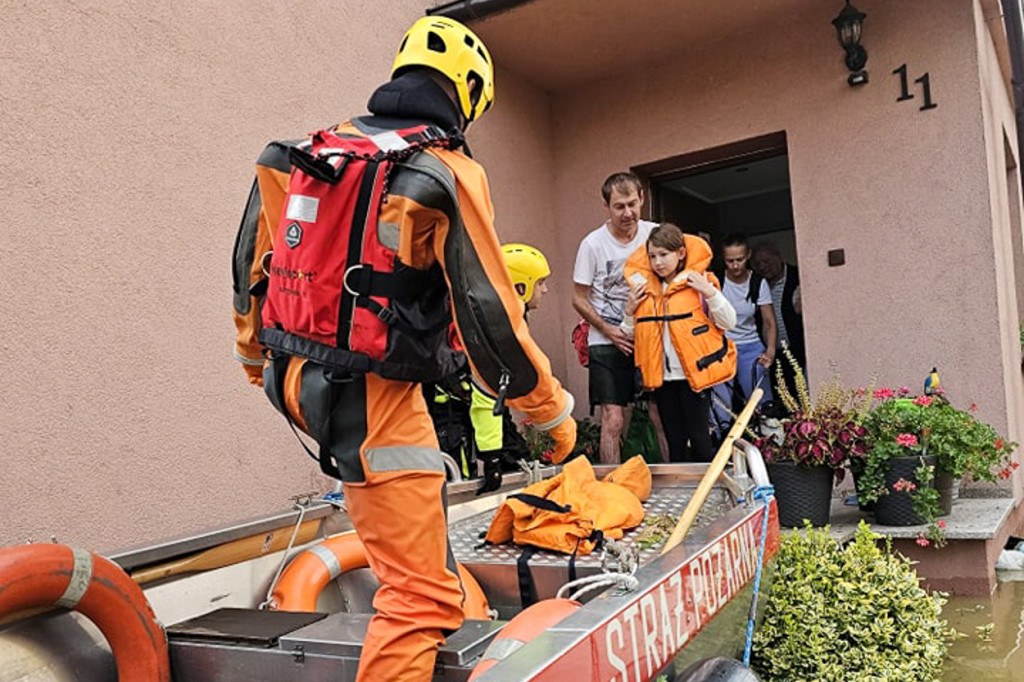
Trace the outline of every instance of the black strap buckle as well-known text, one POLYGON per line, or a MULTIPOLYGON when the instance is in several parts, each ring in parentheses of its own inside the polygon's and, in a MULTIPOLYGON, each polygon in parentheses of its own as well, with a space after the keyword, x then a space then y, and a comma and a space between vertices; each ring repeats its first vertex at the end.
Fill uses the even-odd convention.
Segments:
POLYGON ((399 320, 398 315, 390 308, 381 306, 379 310, 376 313, 377 317, 387 325, 390 326, 394 326, 399 320))

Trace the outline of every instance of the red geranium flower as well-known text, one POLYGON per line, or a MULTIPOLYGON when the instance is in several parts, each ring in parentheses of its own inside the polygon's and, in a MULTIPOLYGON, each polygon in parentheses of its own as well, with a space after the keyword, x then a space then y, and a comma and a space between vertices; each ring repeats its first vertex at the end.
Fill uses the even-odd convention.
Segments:
POLYGON ((918 445, 918 439, 916 435, 907 433, 902 433, 897 435, 895 440, 900 445, 907 447, 913 447, 918 445))

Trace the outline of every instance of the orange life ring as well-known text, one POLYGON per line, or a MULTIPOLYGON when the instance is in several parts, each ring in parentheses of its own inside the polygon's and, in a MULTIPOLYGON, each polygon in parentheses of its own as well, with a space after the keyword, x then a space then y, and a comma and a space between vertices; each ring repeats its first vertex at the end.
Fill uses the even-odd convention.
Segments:
POLYGON ((166 637, 140 587, 115 563, 99 555, 58 544, 31 544, 0 548, 0 616, 38 607, 56 606, 77 611, 89 618, 105 636, 114 655, 120 682, 171 682, 168 648, 166 637))
POLYGON ((470 682, 483 673, 496 665, 502 660, 544 631, 579 609, 581 604, 573 600, 558 598, 552 598, 537 602, 518 614, 504 626, 485 651, 480 661, 474 668, 469 678, 470 682))
MULTIPOLYGON (((364 546, 355 533, 351 532, 330 537, 301 553, 291 561, 281 576, 272 593, 272 608, 280 611, 311 612, 315 611, 318 596, 330 581, 349 571, 369 566, 364 546)), ((465 594, 464 612, 467 619, 490 620, 488 601, 478 583, 460 562, 457 566, 465 594)))

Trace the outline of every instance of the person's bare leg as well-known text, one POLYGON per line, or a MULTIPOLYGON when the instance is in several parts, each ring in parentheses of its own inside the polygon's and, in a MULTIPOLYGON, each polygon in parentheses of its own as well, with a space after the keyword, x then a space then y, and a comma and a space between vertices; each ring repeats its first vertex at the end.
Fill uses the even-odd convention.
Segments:
POLYGON ((623 431, 624 421, 624 409, 622 405, 602 404, 601 409, 600 463, 605 464, 618 464, 620 460, 620 442, 623 431))
POLYGON ((670 463, 669 450, 667 440, 657 407, 655 400, 651 399, 647 401, 649 415, 655 430, 661 456, 661 460, 665 463, 670 463))

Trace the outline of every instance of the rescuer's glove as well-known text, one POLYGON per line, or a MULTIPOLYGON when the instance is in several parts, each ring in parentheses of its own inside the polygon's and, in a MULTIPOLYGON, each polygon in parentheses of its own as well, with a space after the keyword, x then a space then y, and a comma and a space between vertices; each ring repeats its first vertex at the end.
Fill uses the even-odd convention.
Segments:
POLYGON ((478 462, 482 465, 483 469, 482 476, 483 484, 477 491, 476 495, 479 495, 500 489, 502 482, 501 459, 501 451, 491 451, 478 454, 478 462))

